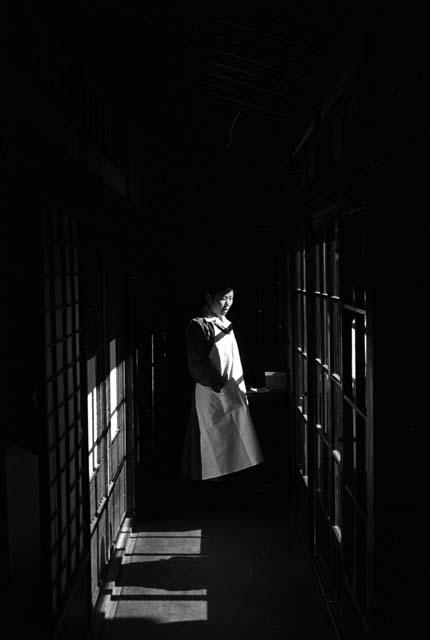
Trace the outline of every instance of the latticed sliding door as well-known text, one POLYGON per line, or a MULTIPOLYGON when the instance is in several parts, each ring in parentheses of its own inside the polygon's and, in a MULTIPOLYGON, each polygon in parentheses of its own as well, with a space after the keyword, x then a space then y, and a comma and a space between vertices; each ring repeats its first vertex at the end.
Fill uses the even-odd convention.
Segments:
POLYGON ((47 479, 49 495, 48 514, 49 525, 45 542, 49 559, 49 573, 48 586, 52 619, 55 623, 64 611, 73 589, 82 575, 81 591, 86 589, 85 570, 89 548, 87 510, 87 489, 88 479, 86 459, 87 446, 84 435, 85 408, 82 404, 82 364, 81 303, 76 221, 56 210, 43 211, 45 356, 46 422, 47 479))
POLYGON ((314 550, 317 561, 334 596, 340 598, 342 581, 341 577, 342 511, 342 420, 341 309, 339 275, 339 260, 338 231, 336 225, 329 225, 314 232, 312 271, 312 293, 313 299, 311 328, 314 338, 312 361, 313 395, 312 428, 314 443, 314 462, 315 466, 314 481, 314 550))
POLYGON ((307 323, 307 293, 306 270, 306 249, 304 248, 296 251, 296 300, 295 309, 296 333, 296 347, 295 351, 296 363, 296 398, 297 420, 298 466, 304 482, 308 486, 308 470, 309 465, 308 454, 308 346, 307 323))
POLYGON ((293 275, 291 279, 290 298, 292 305, 292 312, 290 318, 293 322, 293 331, 290 355, 292 359, 292 365, 294 385, 293 400, 294 422, 294 440, 297 498, 298 511, 306 534, 308 530, 309 478, 309 462, 308 381, 308 343, 307 324, 308 302, 307 279, 307 249, 303 246, 296 250, 293 256, 293 275))
POLYGON ((89 608, 82 618, 89 619, 90 604, 96 600, 107 563, 127 509, 127 471, 126 440, 133 443, 133 413, 128 405, 131 399, 132 358, 126 354, 127 314, 126 293, 121 269, 117 264, 108 269, 103 263, 98 252, 89 248, 88 237, 85 252, 81 249, 78 263, 78 230, 76 221, 55 211, 45 211, 43 217, 45 354, 47 483, 49 528, 45 542, 49 561, 48 588, 53 624, 57 624, 65 612, 72 596, 80 601, 80 606, 89 608))
POLYGON ((364 212, 341 215, 337 221, 323 225, 314 231, 313 254, 313 325, 314 342, 312 364, 313 393, 312 428, 315 443, 314 532, 315 556, 331 597, 340 611, 353 606, 365 621, 370 591, 371 554, 373 518, 367 509, 372 493, 372 473, 369 477, 372 432, 367 413, 367 312, 366 308, 364 212))
POLYGON ((91 548, 91 587, 93 604, 97 600, 104 575, 104 571, 110 558, 115 541, 127 510, 126 492, 127 488, 126 448, 127 432, 126 356, 125 331, 125 302, 120 269, 107 269, 98 251, 86 251, 85 257, 87 276, 85 284, 86 348, 88 434, 89 507, 91 548))
POLYGON ((126 348, 127 344, 127 297, 126 282, 124 273, 118 264, 105 269, 105 336, 104 347, 107 365, 105 378, 107 403, 106 412, 107 486, 108 541, 111 548, 114 544, 127 510, 127 464, 131 462, 131 454, 127 459, 127 427, 130 431, 134 425, 126 423, 126 407, 131 398, 131 389, 126 387, 126 368, 129 364, 126 348))
POLYGON ((294 401, 296 493, 297 513, 314 554, 316 563, 329 597, 338 615, 366 620, 372 595, 373 529, 373 432, 370 391, 372 382, 368 377, 368 318, 366 291, 365 213, 361 211, 338 216, 326 222, 322 219, 313 221, 312 242, 288 255, 287 264, 295 270, 289 278, 287 345, 294 401))
POLYGON ((343 474, 343 554, 345 587, 354 605, 365 620, 367 615, 371 596, 373 532, 373 434, 369 408, 371 401, 368 390, 367 333, 366 264, 365 212, 345 216, 341 221, 340 226, 342 317, 343 371, 343 454, 342 458, 343 474))

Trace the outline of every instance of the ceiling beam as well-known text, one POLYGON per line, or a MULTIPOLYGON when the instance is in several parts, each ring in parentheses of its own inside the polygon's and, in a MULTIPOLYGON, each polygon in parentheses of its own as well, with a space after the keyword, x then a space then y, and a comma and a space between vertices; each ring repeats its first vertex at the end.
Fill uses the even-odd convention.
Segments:
POLYGON ((275 120, 279 123, 281 121, 286 121, 288 118, 288 114, 274 111, 267 108, 260 107, 246 101, 228 97, 214 90, 207 91, 207 95, 229 105, 237 107, 237 110, 242 110, 253 115, 270 118, 271 120, 275 120))
POLYGON ((289 104, 296 104, 297 101, 285 94, 271 90, 254 83, 250 83, 242 80, 239 80, 233 77, 222 74, 218 74, 210 71, 207 75, 214 78, 250 88, 250 89, 254 89, 260 92, 266 93, 276 97, 280 99, 280 101, 289 104))
POLYGON ((266 69, 284 74, 288 76, 299 78, 301 81, 308 82, 312 80, 312 77, 306 74, 294 72, 288 69, 273 65, 260 62, 260 61, 228 52, 209 46, 210 45, 201 44, 200 46, 205 50, 207 50, 218 55, 227 57, 242 61, 261 68, 266 69))
POLYGON ((250 32, 255 34, 259 36, 263 36, 267 38, 272 40, 279 41, 290 46, 318 53, 322 51, 322 47, 313 47, 301 42, 273 34, 263 30, 247 26, 243 24, 236 23, 218 19, 214 19, 214 22, 221 24, 225 26, 231 26, 239 30, 250 32))
MULTIPOLYGON (((266 54, 273 54, 278 57, 282 56, 283 61, 287 61, 295 64, 299 64, 303 58, 293 57, 284 53, 280 50, 275 49, 264 46, 259 49, 266 54)), ((249 41, 241 40, 237 40, 233 38, 228 37, 219 35, 214 35, 215 39, 224 42, 242 47, 242 51, 247 45, 255 48, 255 43, 249 41)))
MULTIPOLYGON (((266 81, 273 85, 275 84, 281 87, 285 87, 292 93, 293 89, 297 90, 297 85, 295 85, 290 82, 285 82, 278 79, 274 79, 273 77, 268 78, 267 75, 262 75, 255 72, 245 70, 241 68, 226 64, 225 64, 208 59, 211 65, 230 71, 255 78, 258 80, 266 81)), ((300 91, 297 95, 298 96, 302 95, 300 91)))

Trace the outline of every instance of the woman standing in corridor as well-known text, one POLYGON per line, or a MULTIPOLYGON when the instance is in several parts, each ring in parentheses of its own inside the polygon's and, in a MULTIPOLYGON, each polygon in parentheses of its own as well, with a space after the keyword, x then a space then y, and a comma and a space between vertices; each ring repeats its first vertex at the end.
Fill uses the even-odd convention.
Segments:
POLYGON ((233 302, 234 290, 227 282, 207 290, 205 304, 199 316, 193 318, 187 327, 186 336, 188 369, 195 383, 195 387, 185 441, 182 464, 183 475, 194 480, 204 480, 218 478, 256 465, 264 461, 249 410, 240 356, 232 325, 226 316, 233 302))

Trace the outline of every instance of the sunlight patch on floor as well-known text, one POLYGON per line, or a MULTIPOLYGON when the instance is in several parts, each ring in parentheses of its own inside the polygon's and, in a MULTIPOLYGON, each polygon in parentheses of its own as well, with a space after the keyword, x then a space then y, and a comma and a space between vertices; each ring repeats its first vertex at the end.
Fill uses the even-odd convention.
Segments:
MULTIPOLYGON (((162 556, 169 555, 179 555, 183 556, 192 555, 199 555, 201 551, 201 530, 193 530, 195 531, 177 532, 156 532, 140 533, 129 541, 133 543, 133 549, 132 554, 135 555, 141 554, 142 558, 142 562, 145 555, 158 555, 162 556)), ((126 550, 126 555, 130 554, 126 550)))
POLYGON ((194 622, 198 621, 203 622, 207 621, 207 601, 186 601, 152 600, 148 602, 140 602, 140 607, 133 610, 129 607, 120 608, 115 615, 115 619, 126 618, 142 618, 146 621, 158 624, 165 624, 183 622, 194 622))
POLYGON ((138 532, 131 534, 125 549, 120 575, 120 593, 116 596, 117 602, 115 618, 129 618, 140 619, 157 624, 185 622, 207 621, 208 610, 206 580, 203 564, 208 556, 201 554, 202 530, 184 531, 160 531, 138 532))

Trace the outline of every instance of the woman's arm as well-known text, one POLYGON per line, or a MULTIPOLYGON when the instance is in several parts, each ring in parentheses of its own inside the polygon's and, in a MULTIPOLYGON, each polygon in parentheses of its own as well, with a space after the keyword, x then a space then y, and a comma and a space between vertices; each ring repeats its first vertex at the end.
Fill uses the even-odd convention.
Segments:
POLYGON ((189 371, 194 381, 212 388, 216 391, 220 391, 226 382, 210 360, 208 355, 209 343, 208 338, 205 334, 203 329, 197 321, 191 321, 186 330, 187 362, 189 371))

